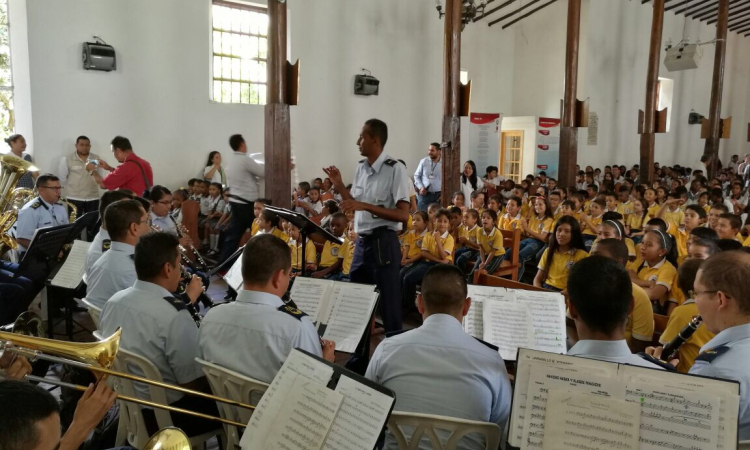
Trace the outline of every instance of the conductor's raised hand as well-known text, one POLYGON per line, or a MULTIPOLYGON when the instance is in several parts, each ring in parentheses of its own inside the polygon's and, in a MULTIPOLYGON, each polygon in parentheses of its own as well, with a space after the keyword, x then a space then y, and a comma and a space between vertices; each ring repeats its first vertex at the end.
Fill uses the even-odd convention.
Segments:
POLYGON ((323 168, 323 170, 334 185, 343 184, 340 170, 335 166, 331 166, 326 168, 323 168))
POLYGON ((321 339, 321 343, 322 353, 324 359, 330 362, 334 362, 335 356, 335 342, 330 340, 321 339))

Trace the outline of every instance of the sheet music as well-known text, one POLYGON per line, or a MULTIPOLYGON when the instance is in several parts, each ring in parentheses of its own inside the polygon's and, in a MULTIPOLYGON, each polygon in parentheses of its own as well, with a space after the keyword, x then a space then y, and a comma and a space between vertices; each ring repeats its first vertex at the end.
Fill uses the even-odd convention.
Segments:
POLYGON ((349 353, 353 353, 362 338, 363 332, 370 322, 371 315, 378 297, 373 286, 363 285, 348 285, 344 283, 337 283, 338 292, 334 300, 334 305, 329 322, 323 335, 324 339, 333 340, 336 344, 336 350, 349 353))
POLYGON ((297 350, 293 350, 286 359, 284 364, 261 399, 249 422, 240 442, 241 448, 247 450, 260 448, 256 446, 265 441, 269 431, 281 410, 285 407, 285 402, 294 385, 306 379, 312 380, 325 387, 333 374, 333 369, 325 364, 307 356, 297 350))
POLYGON ((243 285, 242 270, 242 257, 240 256, 233 264, 224 276, 224 278, 228 286, 237 291, 241 290, 243 285))
POLYGON ((499 353, 504 360, 515 360, 519 347, 532 347, 533 339, 531 325, 531 313, 528 306, 523 304, 499 302, 495 301, 486 301, 483 305, 483 339, 499 348, 499 353))
POLYGON ((644 419, 648 418, 648 427, 641 429, 641 449, 665 448, 657 444, 669 436, 669 442, 689 448, 734 448, 734 442, 737 430, 737 413, 739 405, 737 391, 733 391, 733 384, 701 377, 677 376, 664 372, 625 366, 621 366, 620 372, 627 389, 626 400, 642 402, 644 419), (658 430, 673 430, 676 434, 666 433, 658 430), (678 405, 685 405, 681 408, 674 408, 678 405), (695 424, 691 426, 684 426, 689 423, 695 424))
POLYGON ((532 313, 533 348, 537 350, 563 354, 567 352, 566 341, 565 301, 563 296, 559 293, 516 290, 516 299, 518 303, 528 305, 532 313))
POLYGON ((321 449, 343 400, 343 395, 302 376, 298 375, 285 401, 284 406, 280 412, 275 418, 264 441, 257 443, 259 449, 297 450, 302 449, 316 450, 321 449))
POLYGON ((473 285, 468 285, 468 295, 473 301, 478 300, 484 303, 488 301, 512 302, 516 302, 516 291, 500 287, 496 287, 473 285))
POLYGON ((636 403, 631 403, 623 400, 605 399, 595 395, 572 393, 559 390, 550 390, 548 394, 546 414, 547 418, 544 428, 543 450, 590 450, 602 448, 622 450, 639 450, 639 427, 641 420, 641 407, 636 403))
POLYGON ((541 450, 543 446, 547 404, 549 391, 558 390, 595 395, 604 398, 622 399, 624 395, 624 386, 615 378, 610 378, 594 375, 589 372, 565 373, 558 368, 538 367, 533 370, 529 382, 526 403, 526 411, 523 429, 522 444, 521 448, 525 450, 541 450))
POLYGON ((471 298, 471 305, 469 310, 462 323, 464 331, 468 334, 479 339, 484 339, 483 312, 483 301, 475 298, 471 298))
POLYGON ((91 243, 79 240, 75 240, 71 249, 64 263, 51 282, 53 286, 70 289, 76 289, 80 284, 83 279, 86 267, 86 257, 91 243))
POLYGON ((330 296, 330 292, 332 288, 333 282, 329 280, 304 277, 295 277, 295 280, 290 295, 290 297, 301 311, 305 312, 316 325, 319 322, 318 313, 321 303, 330 296))
POLYGON ((579 358, 543 352, 524 348, 520 349, 515 381, 515 386, 513 396, 513 410, 511 411, 509 441, 514 447, 521 447, 526 411, 527 393, 529 384, 530 374, 540 368, 554 368, 565 373, 574 374, 582 372, 599 376, 615 378, 618 373, 618 365, 591 359, 579 358))
POLYGON ((332 426, 323 449, 328 450, 370 450, 374 448, 389 412, 394 399, 379 392, 346 376, 341 376, 335 390, 344 396, 344 400, 332 426))

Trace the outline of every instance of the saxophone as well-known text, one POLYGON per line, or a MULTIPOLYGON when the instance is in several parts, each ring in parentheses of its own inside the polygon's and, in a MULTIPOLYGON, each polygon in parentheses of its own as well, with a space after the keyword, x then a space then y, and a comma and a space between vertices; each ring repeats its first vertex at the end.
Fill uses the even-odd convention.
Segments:
POLYGON ((67 205, 69 212, 69 223, 72 223, 76 221, 77 217, 77 207, 66 198, 65 197, 61 197, 61 201, 65 204, 67 205))

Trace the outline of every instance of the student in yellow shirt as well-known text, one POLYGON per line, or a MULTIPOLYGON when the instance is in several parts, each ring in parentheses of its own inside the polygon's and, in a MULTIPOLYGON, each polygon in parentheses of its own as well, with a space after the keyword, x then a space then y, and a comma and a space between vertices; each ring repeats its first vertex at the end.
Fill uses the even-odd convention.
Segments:
POLYGON ((709 204, 709 196, 707 191, 705 191, 700 193, 698 197, 697 204, 703 208, 706 212, 708 214, 710 210, 711 206, 709 204))
POLYGON ((253 222, 251 228, 251 233, 254 237, 257 233, 259 228, 259 223, 261 214, 265 208, 266 205, 271 205, 271 199, 259 199, 254 202, 254 214, 256 218, 253 222))
MULTIPOLYGON (((463 224, 459 227, 457 248, 454 257, 455 265, 461 269, 466 274, 465 268, 469 261, 476 259, 479 254, 479 236, 481 232, 481 228, 478 224, 479 215, 475 209, 468 209, 463 216, 463 224)), ((488 209, 487 211, 493 211, 488 209)))
MULTIPOLYGON (((666 327, 660 338, 660 343, 664 345, 673 340, 687 324, 691 321, 694 316, 699 315, 697 306, 693 297, 693 285, 699 268, 703 261, 690 259, 680 266, 678 273, 678 284, 683 291, 689 293, 689 298, 680 306, 676 307, 670 316, 666 327)), ((694 363, 702 347, 706 345, 715 335, 704 326, 700 326, 678 350, 679 363, 677 367, 678 372, 687 373, 694 363)))
POLYGON ((417 287, 421 282, 428 269, 437 264, 452 264, 453 260, 454 242, 453 237, 449 234, 450 218, 450 213, 444 209, 439 209, 435 215, 435 232, 425 235, 422 245, 421 261, 413 266, 405 275, 402 281, 402 304, 406 306, 414 303, 416 296, 417 287))
POLYGON ((527 198, 526 195, 525 188, 519 184, 514 186, 512 190, 512 197, 516 197, 521 200, 518 204, 520 211, 521 217, 528 218, 533 211, 533 208, 528 207, 530 206, 523 200, 527 198))
POLYGON ((605 203, 595 199, 590 206, 590 210, 591 216, 584 213, 580 215, 580 220, 583 238, 586 250, 590 250, 598 234, 599 228, 602 222, 602 218, 604 211, 605 203))
POLYGON ((428 213, 421 211, 416 211, 413 215, 413 229, 408 232, 404 240, 402 247, 402 257, 401 264, 402 268, 401 279, 405 275, 404 270, 408 270, 413 264, 421 260, 421 251, 423 239, 426 234, 430 232, 428 213))
MULTIPOLYGON (((678 269, 686 261, 693 259, 705 260, 719 252, 718 240, 716 236, 716 232, 707 228, 701 227, 692 230, 687 240, 687 245, 688 253, 683 257, 678 258, 678 269)), ((665 313, 669 317, 676 308, 684 304, 687 298, 686 293, 680 287, 678 278, 676 279, 671 289, 665 313)))
POLYGON ((574 201, 570 200, 564 200, 561 204, 560 208, 561 212, 561 217, 568 216, 576 218, 575 217, 575 209, 576 205, 574 201))
MULTIPOLYGON (((295 276, 299 274, 303 271, 302 266, 302 242, 299 228, 295 224, 289 223, 288 227, 290 240, 288 242, 291 251, 292 265, 292 272, 295 276)), ((317 254, 315 246, 312 240, 308 239, 307 238, 305 248, 305 272, 310 272, 316 269, 317 265, 317 254)))
POLYGON ((630 199, 631 193, 630 189, 626 186, 622 185, 619 189, 618 194, 618 203, 616 211, 622 215, 625 221, 626 221, 633 212, 633 204, 630 199))
MULTIPOLYGON (((310 275, 314 278, 324 278, 328 279, 334 276, 340 271, 343 261, 339 257, 339 253, 343 244, 334 243, 330 241, 326 241, 323 247, 319 264, 316 271, 310 275)), ((336 213, 331 220, 331 233, 338 238, 343 239, 348 225, 348 221, 344 213, 336 213)))
POLYGON ((678 229, 684 225, 685 215, 683 211, 680 207, 684 202, 680 195, 671 191, 667 196, 667 200, 662 205, 656 217, 662 218, 668 225, 672 225, 678 229))
POLYGON ((644 207, 646 208, 648 215, 653 218, 659 210, 660 206, 656 200, 657 196, 657 191, 648 187, 644 192, 643 198, 645 203, 644 207))
POLYGON ((476 210, 480 215, 484 211, 485 205, 485 194, 480 191, 475 191, 471 193, 471 208, 476 210))
POLYGON ((545 198, 541 197, 537 197, 534 206, 536 215, 529 220, 522 218, 519 223, 526 237, 521 241, 519 249, 519 262, 520 266, 519 270, 518 279, 520 280, 524 272, 524 266, 526 262, 531 260, 548 242, 548 236, 552 232, 554 225, 554 220, 545 198))
MULTIPOLYGON (((633 304, 629 312, 625 332, 625 338, 632 353, 636 353, 644 350, 652 342, 655 325, 652 305, 647 293, 640 287, 633 283, 632 285, 633 293, 633 304)), ((593 245, 591 252, 591 256, 602 256, 617 261, 620 265, 625 266, 628 261, 628 251, 627 247, 621 240, 613 239, 604 239, 593 245)))
POLYGON ((488 209, 494 210, 497 215, 500 215, 502 208, 503 197, 499 194, 495 194, 489 197, 488 204, 488 209))
POLYGON ((604 212, 616 212, 619 205, 619 203, 617 199, 617 195, 613 192, 609 191, 605 191, 604 194, 605 195, 606 211, 604 212))
POLYGON ((522 201, 520 197, 516 197, 514 196, 509 199, 506 205, 506 213, 499 219, 498 228, 502 230, 512 231, 518 228, 518 223, 522 216, 521 209, 522 201))
POLYGON ((457 207, 461 209, 463 212, 466 208, 465 204, 466 200, 464 195, 462 191, 458 191, 453 194, 451 202, 451 206, 457 207))
POLYGON ((341 271, 330 279, 337 281, 342 281, 346 282, 350 281, 350 271, 356 245, 357 237, 357 233, 354 231, 353 222, 349 222, 347 236, 339 252, 338 257, 342 262, 341 271))
POLYGON ((482 224, 479 237, 479 254, 476 262, 473 268, 468 275, 469 282, 472 281, 474 272, 478 270, 483 270, 487 273, 492 274, 496 271, 502 262, 505 252, 502 233, 496 227, 497 216, 493 210, 485 210, 482 216, 482 224))
POLYGON ((561 195, 559 191, 554 191, 549 194, 549 205, 552 212, 554 220, 557 221, 562 215, 562 211, 561 206, 562 200, 561 195))
POLYGON ((575 263, 588 256, 581 231, 580 224, 572 217, 562 217, 556 223, 553 230, 553 236, 548 247, 544 252, 538 266, 538 271, 533 282, 534 286, 556 291, 565 290, 570 269, 575 263))
POLYGON ((711 205, 709 210, 708 217, 708 227, 712 229, 716 230, 718 224, 718 220, 721 215, 729 212, 728 207, 722 203, 718 203, 720 204, 715 204, 711 205))
POLYGON ((719 239, 724 239, 737 240, 737 236, 738 236, 742 226, 741 217, 730 213, 724 213, 719 216, 717 225, 715 230, 717 233, 719 239))
POLYGON ((270 211, 264 209, 259 216, 259 221, 258 232, 255 234, 272 234, 288 243, 289 240, 289 236, 279 228, 280 220, 276 214, 270 211))
POLYGON ((580 221, 580 217, 584 210, 585 204, 585 200, 584 195, 578 192, 574 192, 569 196, 569 200, 573 202, 575 206, 573 210, 573 215, 576 219, 580 221))
POLYGON ((648 211, 645 206, 645 200, 635 199, 637 200, 633 200, 633 212, 626 221, 626 233, 635 243, 639 243, 645 233, 644 227, 649 219, 648 211))
POLYGON ((667 255, 674 256, 671 239, 668 234, 660 230, 650 230, 644 237, 641 248, 641 254, 644 262, 636 274, 631 271, 631 280, 645 290, 654 304, 659 306, 659 310, 664 311, 666 304, 669 299, 669 294, 677 274, 675 267, 668 259, 667 255))

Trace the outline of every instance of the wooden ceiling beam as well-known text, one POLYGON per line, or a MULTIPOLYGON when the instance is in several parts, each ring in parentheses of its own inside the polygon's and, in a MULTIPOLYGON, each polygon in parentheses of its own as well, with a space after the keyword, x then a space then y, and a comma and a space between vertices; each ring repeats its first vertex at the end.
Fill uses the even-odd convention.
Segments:
POLYGON ((511 17, 533 5, 539 2, 541 0, 533 0, 528 3, 527 4, 522 6, 510 13, 495 20, 491 21, 488 25, 491 26, 502 21, 511 17))
POLYGON ((732 27, 743 21, 743 20, 740 19, 746 19, 750 17, 750 12, 746 12, 746 13, 733 17, 730 21, 729 26, 732 27))
POLYGON ((542 9, 556 2, 558 0, 552 0, 547 3, 546 3, 535 9, 504 25, 503 25, 502 29, 505 29, 518 22, 528 17, 542 9))
POLYGON ((473 22, 476 22, 510 5, 516 1, 517 0, 509 0, 497 6, 484 13, 480 16, 477 17, 473 19, 473 22))
MULTIPOLYGON (((746 6, 746 7, 736 11, 732 13, 732 16, 735 16, 747 11, 750 11, 750 6, 746 6)), ((710 20, 706 23, 709 24, 709 25, 717 22, 718 18, 718 17, 710 20)))
MULTIPOLYGON (((750 0, 730 0, 730 16, 731 18, 732 10, 745 5, 750 4, 750 0)), ((712 20, 716 21, 718 14, 718 7, 713 11, 711 13, 700 18, 701 21, 712 20)))
POLYGON ((689 5, 676 11, 675 10, 675 14, 683 14, 687 15, 691 14, 694 9, 700 7, 709 1, 710 0, 703 0, 691 5, 689 5), (686 12, 688 11, 692 11, 690 13, 686 12))
POLYGON ((691 2, 693 0, 684 0, 669 6, 665 8, 665 11, 669 11, 681 7, 679 6, 683 6, 691 2))

